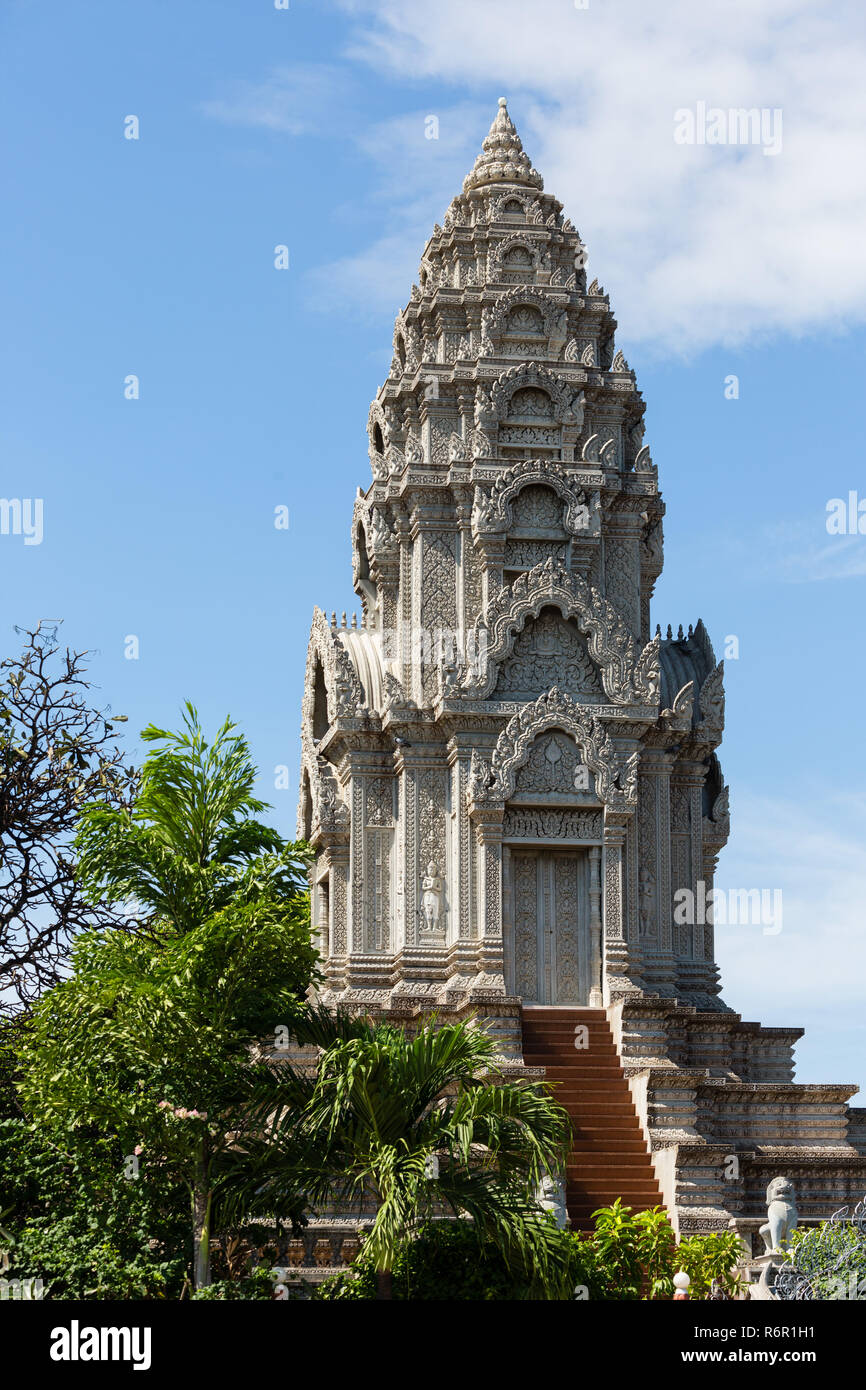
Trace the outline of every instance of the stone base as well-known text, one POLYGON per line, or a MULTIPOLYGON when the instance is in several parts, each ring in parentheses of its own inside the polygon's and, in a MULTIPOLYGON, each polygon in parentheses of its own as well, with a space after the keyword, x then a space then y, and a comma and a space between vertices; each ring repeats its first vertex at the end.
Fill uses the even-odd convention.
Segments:
POLYGON ((801 1029, 765 1028, 732 1012, 706 1012, 659 995, 621 1001, 608 1011, 630 1087, 652 1151, 655 1169, 676 1230, 689 1233, 723 1229, 734 1219, 750 1238, 749 1257, 755 1256, 751 1227, 766 1220, 766 1188, 773 1178, 783 1173, 795 1184, 801 1225, 829 1218, 840 1207, 856 1203, 866 1191, 866 1147, 862 1111, 849 1109, 848 1101, 857 1088, 849 1084, 805 1085, 793 1081, 793 1044, 803 1034, 801 1029))

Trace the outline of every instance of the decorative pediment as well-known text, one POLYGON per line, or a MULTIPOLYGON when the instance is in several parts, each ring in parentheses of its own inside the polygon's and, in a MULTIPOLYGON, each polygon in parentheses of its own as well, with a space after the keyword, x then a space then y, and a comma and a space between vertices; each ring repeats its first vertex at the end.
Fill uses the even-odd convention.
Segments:
POLYGON ((659 638, 655 638, 639 653, 633 637, 614 605, 578 574, 573 574, 549 558, 501 590, 490 602, 475 627, 473 650, 479 655, 474 669, 464 673, 459 693, 474 698, 487 698, 495 686, 499 664, 514 651, 514 639, 528 617, 537 618, 543 606, 557 606, 565 618, 574 618, 581 632, 587 637, 589 654, 599 671, 605 694, 612 703, 658 705, 660 686, 659 638))
POLYGON ((574 535, 585 537, 600 534, 600 498, 596 492, 589 499, 583 489, 562 473, 562 467, 543 460, 527 460, 509 469, 498 478, 489 494, 477 487, 472 516, 473 535, 508 532, 514 526, 513 501, 523 489, 532 485, 549 487, 564 503, 563 523, 566 531, 574 535))
POLYGON ((357 718, 367 716, 363 689, 349 653, 321 609, 315 608, 308 648, 302 709, 302 726, 312 739, 321 737, 321 732, 314 733, 314 729, 322 730, 323 711, 316 704, 322 700, 323 690, 326 698, 327 724, 341 717, 357 718))
POLYGON ((395 535, 382 511, 376 507, 372 507, 369 512, 367 531, 367 542, 372 557, 380 561, 384 559, 390 560, 397 556, 398 545, 395 535))
POLYGON ((581 457, 582 461, 592 466, 599 466, 616 467, 616 440, 610 437, 605 439, 598 433, 592 433, 585 441, 581 450, 581 457))
POLYGON ((530 234, 521 232, 502 239, 492 248, 489 257, 489 276, 492 281, 501 281, 505 275, 516 273, 533 273, 544 267, 546 259, 545 245, 539 240, 535 240, 530 234))
POLYGON ((297 837, 315 842, 322 835, 348 835, 350 823, 349 807, 341 797, 337 781, 325 759, 317 757, 309 740, 305 740, 302 755, 300 794, 297 821, 297 837))
POLYGON ((721 740, 724 728, 725 705, 724 684, 724 662, 720 661, 704 681, 699 693, 699 707, 701 718, 695 730, 695 738, 717 745, 721 740))
POLYGON ((712 850, 719 852, 728 841, 730 830, 729 788, 726 784, 717 796, 712 806, 710 816, 702 818, 702 837, 705 844, 712 850))
POLYGON ((538 212, 540 212, 540 206, 534 194, 514 188, 487 200, 487 214, 489 221, 499 221, 504 217, 519 216, 530 222, 534 221, 538 212))
POLYGON ((492 355, 501 346, 503 337, 532 336, 538 333, 545 341, 551 356, 556 356, 566 336, 567 316, 565 309, 541 289, 528 285, 516 288, 501 295, 494 305, 484 311, 480 356, 492 355), (537 314, 538 328, 534 327, 537 314))
POLYGON ((560 377, 544 366, 533 363, 525 363, 515 366, 502 373, 494 384, 490 396, 490 404, 494 417, 502 423, 508 416, 512 398, 517 391, 533 388, 546 394, 552 400, 554 418, 561 423, 566 423, 581 429, 583 418, 583 391, 577 391, 560 377))
POLYGON ((660 718, 672 732, 687 733, 692 727, 693 709, 694 682, 690 681, 677 693, 671 708, 662 710, 660 718))
POLYGON ((630 811, 637 805, 638 752, 626 758, 618 754, 602 721, 574 701, 566 692, 554 687, 514 715, 499 736, 489 764, 474 750, 471 762, 467 793, 470 810, 483 806, 503 804, 514 795, 519 771, 529 761, 535 741, 550 729, 559 729, 572 738, 579 750, 586 765, 594 775, 596 794, 605 804, 618 810, 630 811))

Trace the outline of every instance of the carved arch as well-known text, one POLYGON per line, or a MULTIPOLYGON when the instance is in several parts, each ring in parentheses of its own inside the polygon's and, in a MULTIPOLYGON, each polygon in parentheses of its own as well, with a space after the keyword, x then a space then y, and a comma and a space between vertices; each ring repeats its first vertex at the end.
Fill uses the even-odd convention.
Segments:
POLYGON ((605 693, 613 703, 625 705, 635 703, 658 706, 660 690, 659 638, 655 638, 638 654, 634 639, 614 605, 579 575, 571 573, 550 559, 521 575, 496 595, 476 622, 473 638, 480 662, 461 681, 461 693, 476 698, 488 698, 495 685, 500 663, 513 652, 515 638, 528 617, 537 618, 544 605, 557 606, 566 619, 573 618, 588 640, 588 651, 599 670, 605 693))
POLYGON ((473 514, 476 534, 484 531, 507 532, 514 526, 513 503, 521 491, 529 485, 544 486, 554 491, 564 504, 563 524, 568 533, 584 536, 597 534, 599 527, 599 500, 596 495, 591 508, 582 488, 563 474, 561 465, 554 465, 545 460, 526 460, 509 469, 498 478, 491 491, 482 514, 473 514))
POLYGON ((516 188, 500 194, 490 200, 488 213, 489 221, 499 221, 505 216, 517 215, 509 205, 515 203, 520 205, 522 215, 528 221, 532 221, 537 201, 532 194, 526 193, 516 188))
POLYGON ((537 388, 547 393, 552 399, 557 420, 561 423, 574 421, 578 410, 582 419, 582 393, 576 391, 559 377, 544 366, 532 362, 518 364, 500 374, 493 386, 490 395, 490 406, 500 422, 506 419, 511 398, 517 390, 525 388, 537 388))
POLYGON ((362 687, 349 654, 320 608, 315 608, 307 655, 304 694, 302 704, 302 732, 311 738, 321 738, 321 734, 314 733, 317 670, 321 670, 320 690, 325 687, 329 723, 340 717, 361 717, 367 714, 362 687))
POLYGON ((391 434, 390 423, 382 406, 378 401, 374 401, 369 410, 367 422, 367 430, 371 461, 374 455, 384 456, 391 441, 391 434))
POLYGON ((312 840, 314 809, 309 768, 304 766, 302 770, 299 808, 298 815, 298 834, 300 838, 308 842, 312 840))
POLYGON ((314 844, 324 834, 348 839, 350 821, 349 810, 339 793, 336 779, 324 759, 318 758, 309 740, 302 737, 301 783, 297 819, 297 837, 314 844))
POLYGON ((514 795, 517 773, 529 758, 534 741, 549 729, 560 729, 574 739, 595 778, 597 794, 605 804, 619 810, 633 810, 637 802, 638 752, 625 759, 616 754, 610 736, 601 720, 576 703, 568 693, 554 687, 534 702, 526 705, 512 717, 498 738, 489 765, 476 751, 473 756, 467 793, 471 812, 476 807, 502 805, 514 795))
POLYGON ((505 238, 494 247, 490 255, 490 278, 497 281, 506 271, 506 259, 509 253, 517 249, 522 249, 527 252, 531 263, 526 269, 527 273, 534 273, 543 268, 544 258, 544 247, 526 233, 520 232, 505 238))
POLYGON ((509 314, 516 308, 529 304, 538 309, 542 315, 544 323, 544 332, 548 340, 562 338, 563 334, 557 330, 566 307, 557 303, 541 289, 527 285, 518 287, 503 294, 492 307, 485 311, 482 338, 482 355, 491 355, 505 332, 509 314))

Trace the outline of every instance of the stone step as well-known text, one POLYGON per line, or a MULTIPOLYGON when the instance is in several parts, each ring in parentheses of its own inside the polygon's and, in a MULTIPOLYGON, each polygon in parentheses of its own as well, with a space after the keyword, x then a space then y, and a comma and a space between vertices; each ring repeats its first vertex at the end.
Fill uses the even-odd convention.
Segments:
POLYGON ((570 1154, 565 1167, 570 1177, 578 1178, 582 1173, 597 1169, 612 1167, 626 1169, 641 1181, 656 1182, 649 1155, 645 1153, 618 1153, 614 1151, 597 1151, 590 1153, 582 1152, 570 1154))
POLYGON ((562 1106, 570 1112, 574 1111, 586 1116, 593 1115, 620 1115, 638 1118, 633 1104, 630 1100, 612 1099, 605 1093, 589 1095, 581 1091, 565 1096, 561 1094, 555 1097, 562 1106))
POLYGON ((613 1134, 606 1131, 595 1138, 580 1137, 573 1140, 571 1147, 574 1154, 586 1155, 588 1159, 596 1154, 632 1154, 644 1156, 650 1153, 643 1138, 619 1137, 619 1131, 613 1134))
POLYGON ((563 1049, 553 1047, 545 1051, 534 1047, 524 1051, 524 1059, 527 1065, 545 1065, 556 1069, 583 1070, 589 1068, 598 1068, 622 1072, 621 1062, 613 1050, 609 1055, 596 1050, 586 1053, 575 1052, 568 1060, 563 1060, 563 1049))
POLYGON ((586 1071, 580 1068, 548 1065, 545 1069, 545 1081, 549 1083, 579 1085, 585 1079, 596 1079, 607 1081, 613 1088, 626 1094, 631 1095, 624 1072, 620 1068, 599 1066, 587 1066, 586 1071))
POLYGON ((635 1117, 614 1117, 572 1117, 576 1139, 604 1141, 606 1137, 619 1141, 624 1139, 645 1144, 643 1133, 635 1117))
POLYGON ((616 1084, 618 1079, 615 1073, 613 1076, 599 1075, 573 1077, 564 1077, 560 1079, 551 1079, 552 1088, 555 1096, 560 1099, 563 1095, 574 1096, 586 1095, 595 1097, 601 1094, 606 1094, 618 1098, 621 1093, 621 1088, 616 1084))
POLYGON ((593 1190, 597 1187, 606 1187, 610 1183, 616 1183, 618 1191, 644 1191, 651 1195, 657 1191, 657 1185, 654 1180, 646 1179, 642 1165, 625 1165, 615 1162, 605 1163, 595 1161, 591 1164, 573 1166, 569 1164, 566 1169, 567 1183, 576 1188, 593 1190))
POLYGON ((613 1041, 609 1030, 597 1025, 570 1025, 545 1027, 532 1029, 523 1028, 523 1037, 526 1042, 531 1043, 538 1041, 568 1041, 573 1048, 578 1028, 582 1029, 581 1036, 586 1036, 587 1041, 595 1041, 604 1046, 608 1045, 613 1046, 613 1041))
MULTIPOLYGON (((592 1219, 592 1214, 601 1207, 612 1206, 612 1202, 600 1201, 594 1204, 588 1203, 573 1207, 569 1204, 568 1211, 572 1224, 572 1229, 582 1229, 593 1233, 595 1229, 595 1223, 592 1219)), ((633 1214, 649 1210, 662 1205, 661 1201, 636 1201, 622 1204, 629 1206, 633 1214)))
POLYGON ((592 1211, 612 1205, 617 1198, 637 1212, 662 1205, 660 1188, 654 1174, 650 1153, 604 1010, 571 1008, 523 1012, 523 1055, 527 1065, 543 1067, 554 1098, 568 1113, 575 1133, 566 1165, 566 1205, 574 1230, 593 1231, 592 1211), (579 1022, 588 1028, 588 1047, 574 1048, 574 1029, 579 1022))

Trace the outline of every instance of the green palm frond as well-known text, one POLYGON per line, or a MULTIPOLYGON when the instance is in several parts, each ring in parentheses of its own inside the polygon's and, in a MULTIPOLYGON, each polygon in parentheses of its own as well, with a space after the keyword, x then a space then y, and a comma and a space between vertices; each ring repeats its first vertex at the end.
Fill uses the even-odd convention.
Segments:
POLYGON ((411 1037, 394 1024, 378 1024, 312 1009, 294 1027, 298 1039, 322 1048, 315 1076, 301 1074, 286 1064, 270 1067, 255 1100, 258 1110, 255 1137, 246 1138, 247 1182, 233 1200, 275 1212, 302 1192, 312 1206, 340 1199, 367 1206, 374 1218, 364 1249, 379 1269, 389 1269, 400 1244, 431 1216, 447 1214, 471 1219, 480 1240, 492 1241, 542 1283, 556 1284, 560 1249, 535 1201, 534 1187, 542 1172, 560 1169, 570 1138, 570 1120, 543 1086, 496 1082, 495 1044, 482 1029, 464 1023, 437 1025, 435 1018, 411 1037), (435 1176, 430 1161, 435 1154, 439 1168, 435 1176))

